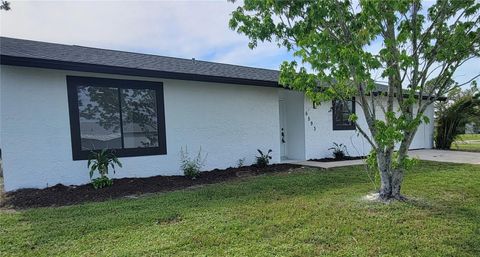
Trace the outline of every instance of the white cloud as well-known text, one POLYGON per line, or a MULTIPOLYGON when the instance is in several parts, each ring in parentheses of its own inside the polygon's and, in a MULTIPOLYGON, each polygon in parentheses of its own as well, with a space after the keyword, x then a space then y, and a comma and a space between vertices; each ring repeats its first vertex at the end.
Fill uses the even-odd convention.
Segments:
POLYGON ((2 36, 15 37, 36 40, 140 52, 179 57, 216 61, 223 61, 236 64, 247 65, 254 63, 261 67, 278 68, 279 61, 272 63, 269 59, 279 55, 283 55, 285 51, 277 48, 273 43, 262 44, 258 49, 251 51, 247 45, 248 41, 246 37, 229 29, 228 24, 230 13, 234 10, 236 5, 225 1, 117 1, 104 1, 88 2, 84 1, 52 2, 17 1, 13 0, 11 4, 12 10, 1 14, 1 21, 0 32, 2 36))
MULTIPOLYGON (((247 47, 248 40, 244 35, 240 35, 229 29, 228 24, 230 14, 238 4, 233 4, 225 0, 219 1, 65 1, 21 1, 11 0, 12 11, 0 13, 0 35, 5 36, 44 41, 130 51, 229 63, 251 66, 278 69, 280 64, 284 60, 291 60, 292 56, 283 49, 279 49, 274 43, 259 43, 257 48, 252 50, 247 47)), ((455 74, 455 78, 460 82, 480 72, 480 60, 476 59, 467 63, 455 74)), ((368 49, 375 53, 381 49, 380 41, 375 41, 368 49)), ((375 76, 379 76, 378 71, 375 76)))

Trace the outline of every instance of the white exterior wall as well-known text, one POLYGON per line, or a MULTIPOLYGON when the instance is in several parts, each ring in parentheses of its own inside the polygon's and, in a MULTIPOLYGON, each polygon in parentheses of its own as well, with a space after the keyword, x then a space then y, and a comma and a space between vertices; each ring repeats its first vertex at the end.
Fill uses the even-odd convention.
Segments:
MULTIPOLYGON (((367 140, 360 134, 354 130, 333 130, 333 126, 332 121, 333 117, 331 109, 332 107, 332 102, 325 102, 315 108, 309 100, 305 99, 305 128, 306 160, 310 159, 332 157, 332 151, 327 149, 333 146, 333 142, 345 145, 350 156, 364 156, 368 154, 371 149, 371 147, 367 140)), ((425 113, 431 121, 427 124, 422 123, 419 127, 412 142, 410 149, 420 149, 424 148, 428 149, 433 148, 433 137, 434 125, 433 104, 427 108, 425 113)), ((356 112, 360 126, 368 133, 368 127, 360 105, 356 103, 356 112)), ((377 105, 377 115, 380 119, 384 116, 382 111, 377 105)), ((394 108, 396 110, 399 104, 396 104, 394 108)), ((386 101, 386 99, 379 99, 379 101, 386 101)))
MULTIPOLYGON (((203 154, 208 154, 204 170, 235 166, 239 158, 246 158, 246 164, 253 163, 257 148, 264 150, 273 149, 272 164, 280 161, 279 99, 283 98, 287 105, 286 115, 287 137, 287 158, 292 159, 307 159, 328 157, 332 155, 330 148, 334 142, 346 145, 349 155, 354 156, 366 155, 371 150, 368 142, 354 130, 333 130, 332 121, 331 102, 325 102, 314 109, 310 101, 300 93, 281 89, 213 83, 147 78, 6 66, 1 66, 0 95, 0 146, 2 150, 5 189, 9 191, 21 188, 42 188, 60 183, 67 185, 87 184, 89 180, 86 161, 72 161, 72 155, 66 79, 66 75, 99 77, 163 82, 164 88, 167 155, 162 155, 120 158, 123 165, 113 177, 145 177, 159 175, 180 175, 179 164, 179 149, 186 146, 193 157, 201 145, 203 154)), ((433 105, 425 111, 431 122, 420 126, 410 148, 433 148, 433 105)), ((356 110, 361 126, 367 128, 361 108, 357 105, 356 110)), ((383 113, 378 108, 377 115, 383 113)))
POLYGON ((433 144, 434 124, 434 107, 435 106, 431 105, 425 110, 425 115, 429 118, 430 122, 426 123, 422 122, 422 123, 418 128, 417 132, 411 144, 410 149, 424 149, 422 148, 428 149, 433 148, 433 144))
MULTIPOLYGON (((331 109, 332 107, 332 102, 325 102, 313 108, 313 104, 306 98, 305 105, 305 114, 306 159, 323 158, 332 156, 332 151, 327 149, 333 146, 333 142, 345 145, 350 156, 360 156, 368 154, 370 149, 366 140, 354 130, 333 130, 333 117, 331 109)), ((365 119, 361 111, 360 106, 356 105, 356 112, 359 117, 360 124, 364 123, 365 119)))
POLYGON ((9 191, 21 188, 42 188, 60 183, 67 185, 75 185, 88 183, 89 179, 86 161, 72 161, 72 154, 66 80, 66 75, 118 78, 137 80, 160 81, 164 83, 165 114, 167 154, 163 155, 119 158, 123 165, 113 177, 145 177, 159 175, 177 175, 182 173, 179 169, 179 148, 187 146, 191 156, 195 155, 201 145, 202 152, 208 154, 204 170, 234 166, 239 158, 246 158, 246 164, 253 163, 257 148, 266 149, 274 149, 272 163, 279 162, 279 126, 278 89, 272 88, 186 81, 121 76, 6 66, 1 66, 1 96, 0 100, 1 118, 0 136, 3 157, 5 190, 9 191))

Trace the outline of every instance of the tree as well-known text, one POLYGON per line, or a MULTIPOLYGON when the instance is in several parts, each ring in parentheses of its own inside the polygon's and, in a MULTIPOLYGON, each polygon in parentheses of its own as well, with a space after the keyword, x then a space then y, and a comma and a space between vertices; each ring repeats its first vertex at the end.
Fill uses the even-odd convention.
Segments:
POLYGON ((2 0, 0 6, 0 10, 4 10, 7 11, 11 9, 10 6, 10 2, 2 0))
POLYGON ((440 0, 427 9, 419 0, 400 0, 396 1, 362 0, 354 5, 351 1, 327 0, 280 1, 268 0, 246 0, 232 14, 229 24, 231 28, 245 35, 250 39, 249 48, 255 48, 259 41, 273 41, 292 52, 302 62, 286 61, 282 63, 279 83, 286 87, 304 92, 314 104, 333 99, 347 100, 353 97, 362 110, 367 124, 366 128, 359 126, 356 114, 349 118, 355 122, 357 131, 367 139, 376 158, 381 180, 379 197, 384 200, 395 199, 402 200, 401 187, 405 171, 410 163, 407 152, 421 121, 428 122, 428 118, 424 115, 426 108, 453 89, 475 80, 480 74, 476 74, 469 80, 462 83, 451 83, 455 71, 470 59, 479 57, 480 31, 479 26, 480 4, 473 0, 440 0), (388 80, 387 90, 378 90, 372 75, 376 72, 381 72, 381 78, 388 80), (382 47, 378 53, 367 50, 368 46, 380 42, 382 47), (385 102, 377 101, 378 97, 384 98, 385 102))
POLYGON ((480 118, 480 92, 476 87, 464 91, 458 90, 451 91, 448 102, 440 102, 436 104, 436 111, 437 123, 435 141, 437 149, 450 149, 452 144, 456 139, 458 135, 464 133, 465 129, 465 125, 469 122, 477 122, 480 118))

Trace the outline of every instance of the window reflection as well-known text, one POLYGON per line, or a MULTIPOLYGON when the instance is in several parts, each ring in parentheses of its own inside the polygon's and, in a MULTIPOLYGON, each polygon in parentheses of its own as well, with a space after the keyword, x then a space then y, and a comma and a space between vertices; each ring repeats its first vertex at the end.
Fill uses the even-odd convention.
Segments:
POLYGON ((122 107, 122 118, 123 130, 124 148, 131 148, 154 147, 158 146, 157 110, 156 99, 156 94, 154 90, 148 89, 121 89, 122 101, 121 105, 122 107))
POLYGON ((81 146, 82 150, 113 149, 118 149, 122 147, 120 128, 120 117, 118 95, 118 88, 84 86, 80 86, 77 88, 78 98, 78 103, 80 122, 81 146))

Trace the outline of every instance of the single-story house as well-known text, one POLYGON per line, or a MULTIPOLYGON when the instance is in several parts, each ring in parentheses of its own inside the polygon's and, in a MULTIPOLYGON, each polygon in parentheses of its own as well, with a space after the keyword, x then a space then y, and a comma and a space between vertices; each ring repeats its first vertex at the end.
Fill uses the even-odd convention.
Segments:
MULTIPOLYGON (((146 177, 158 175, 180 175, 180 150, 186 147, 193 156, 201 146, 203 154, 208 154, 204 169, 225 168, 236 165, 239 159, 245 159, 245 164, 253 163, 258 149, 265 150, 272 149, 272 164, 288 160, 304 160, 327 157, 334 142, 346 145, 349 156, 367 155, 371 147, 348 120, 348 109, 358 113, 360 124, 366 125, 359 106, 352 102, 326 102, 314 107, 303 93, 285 89, 278 84, 279 71, 188 59, 177 58, 2 37, 0 41, 1 51, 0 118, 0 141, 4 170, 4 185, 6 191, 24 188, 43 188, 57 184, 76 185, 88 183, 89 179, 86 159, 92 149, 114 149, 124 168, 118 168, 114 177, 146 177)), ((420 126, 411 147, 416 148, 433 148, 433 122, 420 126)), ((425 113, 433 121, 433 106, 425 113)))

